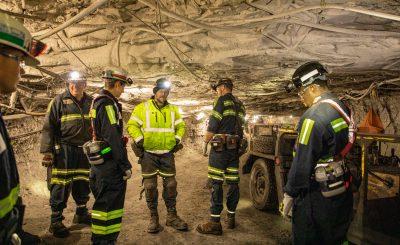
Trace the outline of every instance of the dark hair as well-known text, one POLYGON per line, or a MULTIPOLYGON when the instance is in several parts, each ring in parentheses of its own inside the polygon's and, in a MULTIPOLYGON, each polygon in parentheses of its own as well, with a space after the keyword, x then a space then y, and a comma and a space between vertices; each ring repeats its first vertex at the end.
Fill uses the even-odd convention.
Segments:
POLYGON ((227 84, 223 84, 223 86, 225 86, 228 90, 232 91, 233 89, 233 85, 227 84))
POLYGON ((118 81, 119 82, 121 83, 121 81, 112 79, 105 79, 104 83, 105 85, 103 86, 107 89, 113 89, 118 81))

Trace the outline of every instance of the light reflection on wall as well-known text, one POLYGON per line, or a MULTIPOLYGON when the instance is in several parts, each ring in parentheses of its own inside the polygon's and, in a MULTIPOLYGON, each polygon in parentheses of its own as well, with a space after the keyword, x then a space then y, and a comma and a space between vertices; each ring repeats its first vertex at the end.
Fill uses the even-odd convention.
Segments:
POLYGON ((300 118, 292 115, 281 116, 283 115, 259 115, 255 114, 248 118, 250 123, 254 124, 258 124, 277 125, 296 125, 300 118))

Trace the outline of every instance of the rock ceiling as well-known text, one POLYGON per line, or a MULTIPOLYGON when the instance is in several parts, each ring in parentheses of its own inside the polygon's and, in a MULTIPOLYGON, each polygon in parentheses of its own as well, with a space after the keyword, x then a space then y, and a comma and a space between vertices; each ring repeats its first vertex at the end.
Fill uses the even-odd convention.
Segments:
MULTIPOLYGON (((38 39, 43 39, 50 47, 48 53, 40 58, 42 69, 61 75, 71 69, 78 69, 88 72, 93 87, 99 84, 99 72, 106 66, 120 66, 128 70, 135 81, 135 86, 129 89, 124 100, 134 103, 150 96, 153 82, 161 76, 167 76, 172 80, 174 88, 170 99, 185 107, 186 111, 201 110, 202 106, 209 105, 213 95, 209 89, 209 81, 217 77, 226 76, 233 78, 236 83, 235 91, 251 110, 258 113, 272 111, 276 113, 297 110, 301 107, 295 95, 289 95, 282 89, 296 67, 305 61, 320 60, 331 72, 331 82, 337 92, 357 95, 358 91, 365 91, 371 83, 397 78, 400 65, 400 1, 364 0, 357 1, 273 0, 246 1, 240 0, 120 0, 108 1, 96 0, 1 0, 0 9, 22 15, 26 25, 38 39), (50 31, 84 13, 96 3, 102 6, 52 36, 50 31)), ((58 82, 42 76, 35 68, 28 73, 38 75, 40 81, 51 82, 53 87, 58 82)), ((30 83, 39 81, 30 79, 30 83)), ((31 84, 26 81, 25 86, 31 84)))

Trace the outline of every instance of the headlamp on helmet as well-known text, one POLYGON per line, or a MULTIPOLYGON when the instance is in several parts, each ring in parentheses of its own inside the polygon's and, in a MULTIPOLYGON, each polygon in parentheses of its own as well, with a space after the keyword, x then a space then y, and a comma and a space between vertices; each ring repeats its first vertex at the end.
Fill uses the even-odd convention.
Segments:
POLYGON ((133 80, 130 78, 128 76, 127 72, 123 70, 117 69, 106 69, 108 70, 104 70, 102 74, 102 78, 107 79, 113 80, 120 81, 124 83, 129 86, 133 84, 133 80))
POLYGON ((159 89, 165 89, 169 90, 171 88, 171 84, 170 80, 169 80, 165 78, 161 78, 157 80, 156 83, 156 87, 159 89))
POLYGON ((86 80, 86 76, 85 78, 84 74, 83 74, 78 71, 71 71, 68 75, 67 82, 73 82, 71 83, 78 82, 85 82, 86 80))
POLYGON ((292 84, 288 84, 285 88, 287 92, 290 92, 296 88, 299 89, 302 87, 306 87, 316 82, 317 81, 326 81, 327 79, 326 74, 328 73, 326 69, 318 62, 313 61, 304 64, 298 68, 296 70, 293 75, 292 80, 292 84))

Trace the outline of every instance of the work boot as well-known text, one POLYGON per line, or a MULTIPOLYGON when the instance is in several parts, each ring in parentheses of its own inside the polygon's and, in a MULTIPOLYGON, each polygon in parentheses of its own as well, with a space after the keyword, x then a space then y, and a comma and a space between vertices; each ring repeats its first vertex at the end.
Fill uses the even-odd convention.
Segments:
POLYGON ((61 222, 63 221, 55 221, 57 222, 52 222, 49 229, 49 232, 53 234, 53 236, 59 238, 63 238, 68 237, 70 233, 66 226, 61 222))
POLYGON ((176 210, 172 211, 169 211, 167 215, 166 224, 166 226, 170 226, 175 229, 181 231, 187 231, 188 229, 188 224, 180 218, 177 214, 176 210))
POLYGON ((149 224, 147 230, 148 233, 157 233, 161 231, 162 230, 162 226, 159 223, 159 218, 158 213, 152 213, 151 215, 149 224))
POLYGON ((196 229, 199 233, 204 234, 221 235, 222 235, 222 227, 220 222, 218 222, 208 221, 208 222, 203 224, 199 224, 196 229))
POLYGON ((80 224, 91 225, 91 215, 88 213, 81 215, 75 214, 73 218, 73 224, 80 224))
POLYGON ((17 233, 19 237, 21 240, 21 244, 38 245, 41 243, 41 238, 39 236, 31 234, 31 233, 26 232, 22 230, 23 231, 21 231, 17 233))
POLYGON ((73 218, 73 223, 76 224, 80 224, 91 225, 91 216, 88 212, 86 205, 78 205, 76 209, 76 212, 73 218))
POLYGON ((230 229, 234 229, 236 227, 235 218, 235 214, 228 213, 227 215, 227 219, 226 224, 227 222, 227 228, 230 229))

